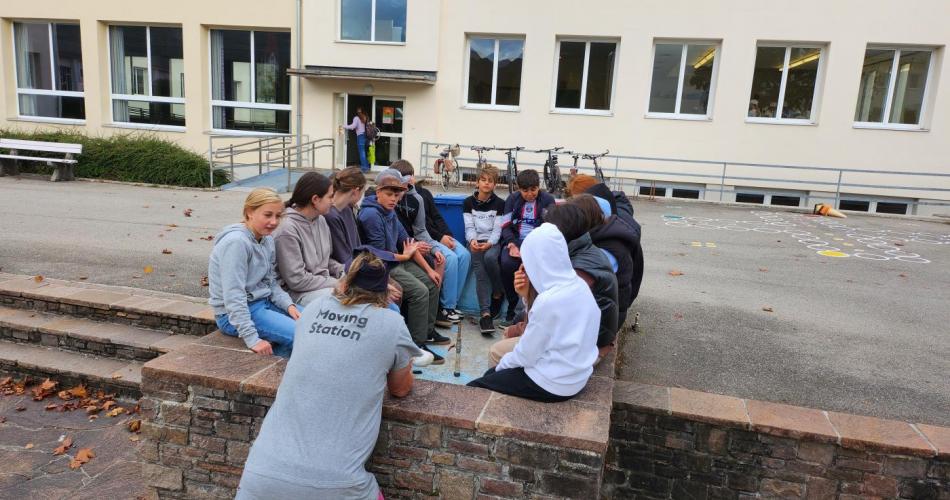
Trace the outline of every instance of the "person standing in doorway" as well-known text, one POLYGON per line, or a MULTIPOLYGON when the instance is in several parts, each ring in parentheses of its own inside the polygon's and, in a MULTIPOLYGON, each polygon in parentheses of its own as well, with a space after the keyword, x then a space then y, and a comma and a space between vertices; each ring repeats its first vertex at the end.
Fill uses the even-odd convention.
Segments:
POLYGON ((355 132, 357 140, 357 148, 359 153, 360 165, 361 170, 365 173, 370 170, 367 154, 366 124, 368 121, 368 117, 361 107, 357 107, 356 114, 353 118, 351 123, 345 126, 346 130, 351 130, 355 132))

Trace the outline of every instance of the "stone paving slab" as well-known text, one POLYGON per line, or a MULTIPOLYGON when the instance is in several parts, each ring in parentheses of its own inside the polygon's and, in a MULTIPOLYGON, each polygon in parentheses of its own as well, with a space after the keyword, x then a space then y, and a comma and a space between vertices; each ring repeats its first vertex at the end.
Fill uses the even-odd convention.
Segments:
POLYGON ((50 374, 63 374, 89 380, 93 382, 100 381, 120 385, 137 387, 141 380, 141 364, 122 360, 101 358, 39 346, 18 344, 9 342, 0 342, 0 360, 8 363, 15 362, 17 367, 29 370, 34 370, 50 374))

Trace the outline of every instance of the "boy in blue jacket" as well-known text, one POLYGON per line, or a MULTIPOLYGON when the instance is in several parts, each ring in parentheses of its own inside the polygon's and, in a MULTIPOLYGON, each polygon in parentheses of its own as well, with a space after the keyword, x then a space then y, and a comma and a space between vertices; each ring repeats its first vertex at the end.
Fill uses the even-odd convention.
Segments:
POLYGON ((513 323, 515 311, 519 298, 514 286, 514 275, 521 265, 520 246, 528 234, 543 223, 544 215, 548 207, 555 204, 555 197, 540 189, 540 179, 536 170, 528 169, 520 172, 517 176, 518 191, 507 198, 505 202, 505 212, 502 223, 500 266, 501 278, 505 290, 508 303, 505 324, 513 323))

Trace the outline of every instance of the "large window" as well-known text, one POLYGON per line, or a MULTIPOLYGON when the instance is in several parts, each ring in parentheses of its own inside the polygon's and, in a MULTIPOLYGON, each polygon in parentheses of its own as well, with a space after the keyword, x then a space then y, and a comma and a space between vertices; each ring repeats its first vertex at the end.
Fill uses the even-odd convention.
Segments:
POLYGON ((928 49, 919 49, 867 48, 865 55, 855 115, 855 121, 859 123, 904 126, 911 128, 917 128, 921 122, 928 77, 930 73, 932 51, 928 49))
POLYGON ((520 104, 520 96, 524 43, 524 39, 506 39, 470 37, 469 42, 467 104, 473 107, 515 108, 520 104))
POLYGON ((817 91, 820 79, 822 48, 817 46, 758 46, 748 113, 749 121, 781 121, 795 123, 813 123, 817 91))
POLYGON ((407 0, 341 0, 341 19, 340 40, 346 40, 397 43, 404 43, 406 39, 406 24, 407 0))
POLYGON ((185 121, 184 68, 182 34, 181 28, 172 27, 122 26, 110 26, 109 33, 111 60, 111 73, 113 121, 119 123, 184 127, 185 121))
POLYGON ((588 111, 602 114, 610 110, 613 86, 617 44, 611 42, 561 40, 558 44, 556 88, 554 99, 554 109, 565 111, 588 111))
POLYGON ((213 128, 232 130, 279 133, 290 133, 290 79, 287 71, 290 65, 290 32, 276 32, 225 30, 211 30, 212 106, 213 128))
POLYGON ((686 43, 668 42, 657 42, 655 46, 652 79, 649 106, 649 114, 657 116, 692 118, 707 118, 710 112, 710 101, 712 96, 717 59, 718 45, 707 42, 690 42, 686 43))
POLYGON ((85 120, 82 58, 80 38, 79 24, 53 23, 15 22, 14 27, 14 44, 16 71, 18 110, 20 116, 70 120, 85 120))

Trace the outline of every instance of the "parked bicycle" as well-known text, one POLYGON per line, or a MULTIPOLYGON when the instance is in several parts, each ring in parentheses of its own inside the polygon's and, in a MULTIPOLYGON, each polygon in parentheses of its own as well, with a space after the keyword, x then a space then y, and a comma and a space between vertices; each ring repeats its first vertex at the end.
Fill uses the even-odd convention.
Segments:
POLYGON ((517 152, 526 148, 517 145, 516 147, 506 148, 494 148, 499 150, 504 151, 507 157, 506 176, 506 181, 508 185, 509 194, 513 193, 517 188, 516 185, 516 178, 518 174, 517 163, 517 152))
POLYGON ((583 158, 592 160, 595 173, 595 177, 597 178, 599 182, 606 184, 606 178, 602 170, 598 164, 597 160, 609 154, 609 150, 607 150, 603 153, 599 154, 584 154, 583 158))
POLYGON ((545 190, 554 196, 559 197, 563 195, 566 186, 561 176, 558 165, 558 157, 557 152, 564 147, 552 147, 554 148, 534 150, 534 152, 547 154, 547 158, 543 167, 543 177, 545 185, 545 190))
POLYGON ((461 182, 461 175, 456 158, 460 155, 460 146, 457 144, 453 146, 448 146, 439 154, 440 158, 437 159, 433 167, 434 173, 440 176, 440 183, 443 189, 450 187, 458 187, 461 182))

